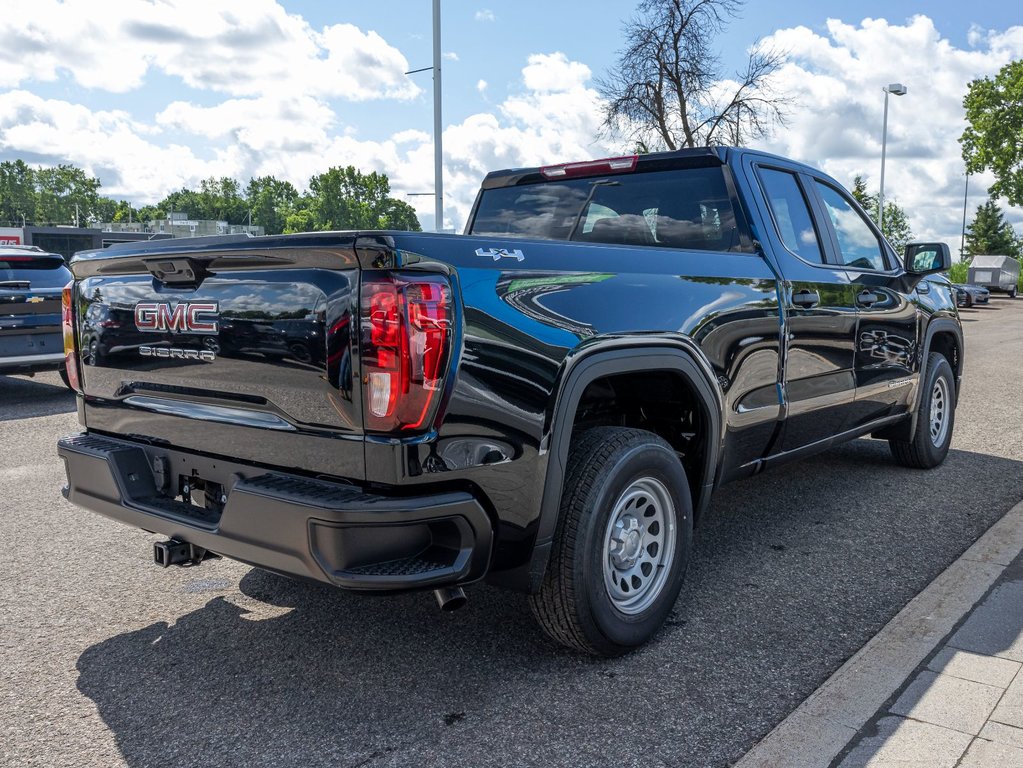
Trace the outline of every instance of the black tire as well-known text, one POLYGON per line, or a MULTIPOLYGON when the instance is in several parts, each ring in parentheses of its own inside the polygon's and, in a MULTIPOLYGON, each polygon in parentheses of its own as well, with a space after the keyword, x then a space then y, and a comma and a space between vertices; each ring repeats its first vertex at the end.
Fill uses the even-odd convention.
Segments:
MULTIPOLYGON (((530 597, 530 606, 541 627, 553 640, 581 652, 610 657, 621 655, 645 643, 661 628, 677 599, 688 564, 692 543, 692 503, 685 472, 674 450, 666 441, 647 431, 614 427, 590 428, 573 441, 569 454, 556 533, 548 566, 539 592, 530 597), (650 603, 633 613, 620 611, 605 582, 605 541, 613 523, 612 516, 625 494, 642 483, 653 483, 665 493, 664 519, 672 516, 675 528, 664 527, 665 542, 674 539, 669 561, 653 571, 653 583, 648 591, 650 603)), ((640 498, 633 511, 648 503, 640 498)), ((651 523, 642 532, 656 533, 651 523)), ((645 515, 652 507, 643 506, 645 515)))
POLYGON ((289 349, 292 358, 301 363, 308 364, 312 363, 312 355, 310 349, 305 343, 296 342, 289 345, 289 349))
POLYGON ((1018 291, 1018 287, 1014 286, 1013 288, 1008 291, 1008 297, 1011 299, 1015 299, 1016 296, 1018 291))
POLYGON ((921 387, 917 410, 917 424, 911 441, 889 440, 892 455, 899 464, 910 468, 927 469, 936 467, 943 462, 948 452, 953 432, 957 397, 954 374, 948 360, 941 354, 931 352, 928 358, 926 369, 921 381, 921 387), (945 413, 946 424, 938 439, 932 437, 931 407, 940 378, 944 383, 945 413))

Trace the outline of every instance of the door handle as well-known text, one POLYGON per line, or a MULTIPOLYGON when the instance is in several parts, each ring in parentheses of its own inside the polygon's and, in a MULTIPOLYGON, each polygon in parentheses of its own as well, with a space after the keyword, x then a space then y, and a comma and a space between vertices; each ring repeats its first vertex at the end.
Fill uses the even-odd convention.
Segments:
POLYGON ((792 304, 800 308, 809 309, 820 303, 820 296, 818 292, 806 289, 801 290, 793 293, 791 300, 792 304))
POLYGON ((871 291, 865 290, 857 295, 857 304, 868 307, 881 301, 882 297, 878 294, 871 291))

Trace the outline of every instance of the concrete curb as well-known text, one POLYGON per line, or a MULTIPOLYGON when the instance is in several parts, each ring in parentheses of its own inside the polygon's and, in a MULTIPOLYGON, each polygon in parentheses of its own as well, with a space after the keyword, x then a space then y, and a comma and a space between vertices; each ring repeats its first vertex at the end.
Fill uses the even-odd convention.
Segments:
POLYGON ((984 595, 1005 569, 1023 549, 1023 501, 1015 506, 930 584, 782 722, 735 764, 732 768, 827 768, 846 745, 984 595))

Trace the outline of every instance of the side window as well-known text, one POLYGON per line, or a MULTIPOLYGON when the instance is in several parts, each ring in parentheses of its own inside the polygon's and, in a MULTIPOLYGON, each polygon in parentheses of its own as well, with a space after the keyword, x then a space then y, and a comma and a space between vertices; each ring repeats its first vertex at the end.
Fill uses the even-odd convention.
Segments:
POLYGON ((816 185, 834 227, 838 242, 842 263, 847 266, 863 269, 883 271, 888 268, 878 238, 869 225, 843 194, 831 186, 815 180, 816 185))
POLYGON ((760 168, 759 175, 781 239, 788 249, 807 261, 819 263, 823 262, 822 252, 819 240, 807 202, 799 186, 796 177, 791 173, 774 169, 760 168))

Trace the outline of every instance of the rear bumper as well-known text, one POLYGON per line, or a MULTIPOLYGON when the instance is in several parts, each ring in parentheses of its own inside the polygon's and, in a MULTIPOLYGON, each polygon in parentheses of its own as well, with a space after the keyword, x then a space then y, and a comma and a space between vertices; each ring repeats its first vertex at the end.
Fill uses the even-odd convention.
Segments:
POLYGON ((65 361, 64 354, 60 353, 34 354, 10 356, 0 356, 0 374, 32 373, 45 371, 58 370, 64 366, 65 361))
POLYGON ((396 591, 471 582, 485 575, 489 562, 493 535, 491 522, 479 503, 468 493, 459 491, 409 497, 393 497, 370 493, 356 486, 317 480, 91 434, 83 434, 60 439, 57 452, 65 463, 68 479, 65 496, 77 505, 144 530, 178 539, 242 562, 292 576, 314 579, 348 589, 396 591), (199 478, 223 490, 224 503, 202 508, 173 497, 187 478, 199 478))

